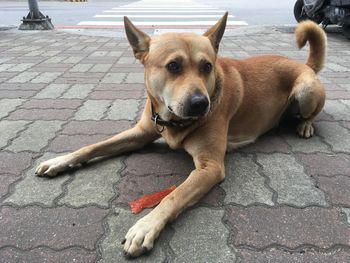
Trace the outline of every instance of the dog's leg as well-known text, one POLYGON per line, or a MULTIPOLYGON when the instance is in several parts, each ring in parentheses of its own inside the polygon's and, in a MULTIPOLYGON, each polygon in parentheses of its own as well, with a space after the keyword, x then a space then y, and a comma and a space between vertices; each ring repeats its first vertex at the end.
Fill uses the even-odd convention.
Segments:
MULTIPOLYGON (((211 133, 204 136, 202 132, 197 133, 186 140, 184 147, 193 157, 196 169, 192 171, 188 178, 170 194, 162 200, 160 204, 147 215, 139 220, 128 232, 122 242, 126 256, 136 257, 152 249, 154 242, 166 224, 176 218, 183 209, 194 204, 216 184, 223 180, 225 175, 224 168, 224 157, 226 149, 226 136, 222 136, 223 130, 215 130, 215 126, 211 133)), ((217 127, 223 127, 219 125, 217 127)))
POLYGON ((39 176, 54 176, 58 173, 82 163, 86 162, 94 158, 101 156, 117 155, 140 148, 146 144, 160 137, 151 121, 149 110, 148 103, 147 102, 145 109, 148 108, 148 110, 143 112, 141 119, 136 126, 132 128, 114 136, 111 138, 101 142, 84 147, 72 153, 54 158, 44 162, 39 165, 36 170, 36 174, 39 176))
POLYGON ((302 137, 307 138, 312 137, 314 133, 314 129, 312 124, 315 117, 322 109, 324 105, 325 101, 325 91, 323 87, 317 78, 313 75, 305 74, 299 77, 296 85, 293 90, 293 97, 297 100, 299 107, 299 112, 302 119, 300 123, 297 128, 297 133, 302 137))

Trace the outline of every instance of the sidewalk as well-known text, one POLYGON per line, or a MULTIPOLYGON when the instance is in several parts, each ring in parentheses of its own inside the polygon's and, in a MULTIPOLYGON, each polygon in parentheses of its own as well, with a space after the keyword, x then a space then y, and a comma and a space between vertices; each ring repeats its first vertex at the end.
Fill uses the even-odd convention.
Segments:
MULTIPOLYGON (((2 31, 0 42, 0 262, 124 262, 120 242, 133 223, 148 211, 136 216, 130 213, 128 202, 138 197, 182 182, 193 168, 191 158, 182 151, 174 152, 161 143, 154 144, 141 151, 102 161, 52 179, 38 178, 34 175, 34 169, 39 162, 101 140, 130 127, 136 122, 144 104, 143 69, 135 60, 125 39, 77 35, 62 32, 14 33, 2 31)), ((226 156, 226 180, 210 192, 199 204, 185 212, 163 231, 150 255, 139 258, 134 262, 236 262, 350 262, 350 42, 340 34, 329 34, 327 65, 319 77, 327 89, 327 102, 315 125, 316 136, 308 140, 297 138, 292 125, 285 125, 271 132, 253 144, 226 156)), ((297 51, 293 35, 284 30, 270 28, 258 33, 224 38, 220 51, 222 55, 239 58, 268 53, 286 55, 304 62, 309 50, 297 51)))

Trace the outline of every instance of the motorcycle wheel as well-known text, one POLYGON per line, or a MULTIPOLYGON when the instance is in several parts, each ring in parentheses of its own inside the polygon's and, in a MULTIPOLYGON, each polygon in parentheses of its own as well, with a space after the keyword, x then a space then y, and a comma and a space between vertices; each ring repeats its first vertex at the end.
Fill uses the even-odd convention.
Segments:
POLYGON ((350 39, 350 25, 343 25, 342 29, 343 27, 343 34, 346 38, 350 39))
POLYGON ((309 19, 309 18, 303 11, 303 7, 304 5, 303 0, 297 0, 294 6, 294 16, 297 21, 297 22, 301 22, 301 21, 309 19))

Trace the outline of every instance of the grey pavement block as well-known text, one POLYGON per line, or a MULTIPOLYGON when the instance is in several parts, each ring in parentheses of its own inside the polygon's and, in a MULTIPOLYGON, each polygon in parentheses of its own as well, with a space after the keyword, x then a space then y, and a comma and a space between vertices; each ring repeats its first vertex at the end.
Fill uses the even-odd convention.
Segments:
MULTIPOLYGON (((321 141, 320 137, 314 135, 313 137, 307 139, 301 138, 295 134, 294 135, 290 134, 282 134, 283 137, 290 146, 291 147, 293 152, 313 153, 314 152, 323 152, 327 153, 331 152, 326 144, 321 141)), ((315 133, 318 133, 317 129, 315 133)))
POLYGON ((278 203, 303 207, 316 204, 322 206, 327 206, 324 193, 320 189, 316 188, 313 182, 309 176, 305 174, 303 166, 298 163, 293 156, 276 152, 275 154, 257 154, 257 160, 262 166, 262 171, 270 180, 269 185, 278 193, 277 201, 278 203))
POLYGON ((339 84, 340 86, 344 88, 348 91, 350 91, 350 83, 348 84, 339 84))
POLYGON ((59 204, 67 204, 71 206, 78 207, 95 204, 101 207, 109 207, 109 200, 115 196, 114 185, 120 178, 120 174, 119 172, 123 165, 120 159, 114 159, 116 158, 93 164, 89 167, 85 167, 76 172, 74 180, 67 186, 67 193, 59 202, 59 204))
POLYGON ((68 71, 72 72, 86 72, 94 65, 92 64, 76 64, 76 65, 68 71))
POLYGON ((229 237, 229 231, 223 224, 221 220, 224 214, 224 210, 212 209, 201 207, 183 213, 175 222, 173 225, 175 232, 170 242, 170 246, 174 252, 175 256, 174 262, 235 262, 236 258, 235 254, 227 244, 227 241, 229 237))
POLYGON ((127 100, 122 100, 116 99, 113 103, 108 114, 108 115, 107 119, 122 120, 134 120, 135 117, 138 110, 138 103, 140 103, 136 100, 131 99, 127 100))
POLYGON ((125 83, 144 83, 144 73, 140 73, 132 72, 128 74, 125 80, 125 83))
POLYGON ((50 98, 54 99, 60 97, 70 86, 70 84, 50 84, 38 93, 36 95, 34 98, 50 98))
POLYGON ((341 100, 341 104, 342 103, 348 106, 350 111, 350 100, 341 100))
POLYGON ((332 71, 341 72, 346 72, 350 71, 349 68, 345 67, 335 63, 329 62, 325 64, 325 67, 332 70, 332 71))
POLYGON ((50 58, 46 60, 45 59, 45 63, 58 63, 67 58, 65 57, 59 56, 55 56, 50 58))
POLYGON ((92 57, 103 57, 107 55, 108 53, 108 51, 96 51, 91 54, 89 55, 92 57))
POLYGON ((21 131, 28 122, 29 121, 12 121, 2 120, 4 121, 0 121, 0 129, 1 133, 0 140, 0 148, 6 146, 9 140, 15 137, 16 137, 17 132, 21 131))
POLYGON ((74 117, 75 120, 101 120, 108 107, 111 103, 111 101, 107 100, 87 100, 82 107, 79 108, 74 117))
POLYGON ((10 112, 16 109, 17 106, 21 105, 24 101, 23 99, 0 99, 0 118, 2 118, 8 115, 9 113, 10 112))
POLYGON ((77 63, 83 59, 83 57, 80 57, 72 56, 70 57, 69 57, 62 62, 62 63, 73 64, 77 63))
POLYGON ((102 79, 102 83, 113 83, 118 84, 122 83, 126 76, 126 73, 109 73, 102 79))
POLYGON ((88 71, 93 72, 106 72, 111 68, 112 64, 96 64, 88 71))
MULTIPOLYGON (((130 261, 124 258, 121 242, 125 236, 127 232, 136 222, 139 219, 145 215, 150 211, 147 209, 137 215, 133 215, 130 210, 125 210, 121 208, 115 208, 115 212, 107 218, 107 223, 109 230, 107 234, 103 240, 100 244, 101 255, 102 259, 98 263, 123 262, 128 262, 130 261)), ((133 262, 143 262, 158 263, 165 262, 165 255, 160 245, 164 242, 163 239, 163 235, 161 234, 158 240, 150 255, 134 259, 133 262)))
POLYGON ((44 72, 35 78, 30 81, 33 83, 49 83, 53 81, 63 73, 64 72, 44 72))
POLYGON ((33 63, 22 63, 15 65, 15 66, 8 69, 6 70, 11 72, 14 71, 24 71, 30 68, 34 65, 36 64, 33 63))
POLYGON ((60 129, 63 122, 59 121, 41 121, 39 120, 29 125, 27 129, 21 133, 19 137, 14 140, 11 145, 5 149, 16 152, 23 151, 27 151, 25 150, 31 151, 38 152, 49 143, 47 142, 54 137, 56 132, 60 129))
POLYGON ((7 71, 12 67, 16 66, 16 64, 11 64, 13 63, 9 64, 11 63, 7 63, 5 64, 1 64, 0 67, 0 72, 7 71))
POLYGON ((27 72, 23 72, 12 78, 7 81, 10 83, 23 83, 28 82, 36 77, 41 73, 39 72, 33 72, 25 71, 27 72))
POLYGON ((58 196, 62 194, 62 184, 69 180, 71 178, 68 176, 59 176, 52 178, 37 177, 35 174, 35 169, 40 163, 49 159, 54 158, 62 154, 46 153, 36 161, 32 168, 25 173, 24 179, 16 184, 13 193, 9 197, 4 200, 4 203, 12 203, 20 206, 24 206, 35 203, 44 205, 49 206, 54 206, 54 201, 58 196))
POLYGON ((268 205, 273 205, 272 198, 272 192, 270 191, 264 186, 265 178, 261 176, 258 172, 258 166, 253 160, 251 155, 245 156, 240 155, 242 154, 228 154, 225 160, 226 168, 225 166, 226 177, 221 186, 226 192, 224 203, 234 203, 246 206, 251 204, 258 203, 262 203, 268 205))
POLYGON ((89 93, 93 90, 94 86, 93 84, 75 84, 63 94, 62 98, 74 98, 83 99, 87 97, 89 93))
POLYGON ((350 208, 342 208, 343 213, 346 215, 346 219, 349 225, 350 223, 350 208))
POLYGON ((350 120, 350 108, 345 105, 338 100, 326 100, 325 106, 324 107, 324 111, 329 114, 336 120, 350 120))
POLYGON ((316 129, 318 130, 318 134, 323 137, 326 142, 329 143, 334 151, 345 152, 346 152, 350 153, 350 131, 347 129, 341 126, 337 123, 336 122, 332 122, 320 121, 315 124, 316 129))
POLYGON ((131 64, 135 63, 136 60, 135 57, 122 57, 118 59, 117 64, 131 64))

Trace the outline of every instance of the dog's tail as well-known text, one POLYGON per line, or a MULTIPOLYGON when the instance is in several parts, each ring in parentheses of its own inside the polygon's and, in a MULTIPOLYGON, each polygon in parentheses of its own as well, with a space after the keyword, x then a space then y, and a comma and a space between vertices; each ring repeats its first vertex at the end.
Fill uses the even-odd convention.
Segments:
POLYGON ((295 34, 297 44, 300 49, 305 46, 306 42, 308 41, 310 45, 310 51, 308 59, 306 64, 310 67, 317 73, 322 69, 325 61, 326 52, 327 38, 325 32, 315 23, 311 21, 303 21, 296 27, 295 34))

